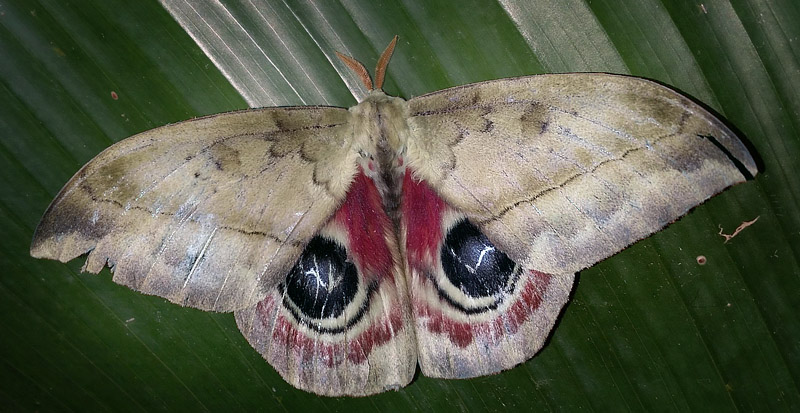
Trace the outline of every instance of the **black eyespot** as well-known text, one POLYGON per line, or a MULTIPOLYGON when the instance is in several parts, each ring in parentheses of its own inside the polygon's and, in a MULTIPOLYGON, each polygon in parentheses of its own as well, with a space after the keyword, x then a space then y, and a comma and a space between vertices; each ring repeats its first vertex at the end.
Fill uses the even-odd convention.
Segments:
POLYGON ((473 225, 466 220, 463 220, 449 230, 441 249, 441 260, 444 272, 450 282, 466 295, 473 298, 490 297, 503 293, 515 271, 516 264, 502 252, 496 249, 492 243, 473 225))
POLYGON ((348 262, 345 248, 336 242, 316 235, 306 247, 298 261, 287 276, 285 283, 285 289, 287 296, 303 314, 313 319, 334 318, 340 316, 344 310, 353 300, 358 290, 358 279, 357 270, 353 262, 348 262))

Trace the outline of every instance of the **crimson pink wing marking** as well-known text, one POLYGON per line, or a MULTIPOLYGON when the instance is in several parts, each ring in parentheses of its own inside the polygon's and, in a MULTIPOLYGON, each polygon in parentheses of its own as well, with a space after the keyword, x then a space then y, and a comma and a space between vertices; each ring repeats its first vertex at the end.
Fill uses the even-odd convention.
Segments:
POLYGON ((371 179, 360 170, 349 189, 345 201, 319 233, 313 237, 283 281, 272 288, 268 296, 254 306, 236 313, 237 324, 247 339, 288 382, 300 388, 320 394, 337 395, 365 395, 403 386, 410 382, 416 366, 416 349, 408 305, 408 299, 392 223, 384 211, 379 192, 371 179))
POLYGON ((461 213, 448 205, 423 181, 415 181, 408 170, 404 178, 401 213, 409 275, 410 293, 418 343, 419 363, 424 374, 431 377, 462 378, 489 374, 509 368, 530 358, 541 348, 571 290, 574 275, 558 276, 520 267, 501 251, 497 250, 488 238, 461 213))

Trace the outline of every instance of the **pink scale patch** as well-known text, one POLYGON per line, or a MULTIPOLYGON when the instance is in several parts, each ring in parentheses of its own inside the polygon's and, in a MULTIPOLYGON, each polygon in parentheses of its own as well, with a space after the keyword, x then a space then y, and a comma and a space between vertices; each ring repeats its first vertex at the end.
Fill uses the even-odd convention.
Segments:
POLYGON ((491 320, 479 323, 470 323, 454 320, 444 314, 441 308, 448 304, 438 299, 431 301, 431 294, 422 294, 417 290, 429 287, 430 283, 424 274, 434 272, 438 266, 438 252, 444 237, 441 226, 442 217, 449 206, 423 181, 415 181, 407 170, 403 185, 402 214, 406 230, 406 246, 408 262, 412 272, 412 291, 413 311, 416 318, 425 320, 424 325, 427 330, 433 333, 446 335, 453 343, 462 348, 471 344, 476 337, 495 338, 507 333, 516 333, 519 329, 542 304, 542 296, 550 283, 551 275, 531 270, 513 304, 502 314, 491 320))
POLYGON ((348 353, 348 358, 351 362, 359 364, 365 361, 372 350, 374 346, 378 346, 388 342, 394 338, 395 332, 400 330, 403 327, 402 316, 399 308, 395 307, 388 317, 382 317, 379 321, 372 323, 368 329, 358 336, 358 338, 350 343, 350 350, 348 353))
POLYGON ((462 348, 466 347, 473 342, 476 336, 490 339, 496 337, 498 332, 508 331, 512 334, 517 332, 518 330, 541 305, 544 293, 547 289, 551 279, 549 274, 531 270, 530 275, 516 300, 506 312, 490 321, 478 323, 468 323, 456 321, 444 315, 440 309, 434 307, 428 302, 420 300, 414 300, 414 312, 416 317, 426 319, 425 326, 428 331, 438 334, 446 334, 453 343, 462 348))
MULTIPOLYGON (((282 343, 296 355, 307 361, 311 360, 315 354, 319 355, 329 368, 339 365, 346 358, 351 362, 357 364, 363 363, 368 357, 374 347, 382 345, 392 340, 398 331, 403 328, 402 314, 399 307, 394 307, 390 314, 372 322, 369 327, 354 338, 349 340, 345 343, 326 343, 312 338, 297 329, 297 325, 285 314, 279 314, 272 332, 272 342, 282 343)), ((270 308, 275 308, 271 304, 273 300, 270 296, 257 305, 257 322, 266 326, 274 313, 270 312, 270 308)))
POLYGON ((393 280, 392 267, 392 255, 386 241, 386 234, 392 234, 392 223, 384 211, 380 194, 373 181, 359 170, 347 194, 345 201, 333 217, 334 221, 346 229, 349 242, 348 251, 362 268, 359 268, 359 274, 368 280, 376 276, 381 279, 393 280))
POLYGON ((409 264, 416 269, 422 268, 424 262, 434 256, 442 239, 441 221, 443 212, 447 207, 446 203, 423 181, 415 181, 407 169, 403 184, 403 195, 401 203, 401 209, 407 233, 406 246, 409 264))

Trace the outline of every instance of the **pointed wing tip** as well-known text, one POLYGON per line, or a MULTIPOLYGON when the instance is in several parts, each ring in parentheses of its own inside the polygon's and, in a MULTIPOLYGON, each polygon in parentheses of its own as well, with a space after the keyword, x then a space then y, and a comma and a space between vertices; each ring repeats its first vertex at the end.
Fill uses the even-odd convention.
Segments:
POLYGON ((32 257, 38 259, 53 259, 51 255, 48 252, 48 251, 42 248, 41 245, 35 244, 30 245, 29 255, 32 257))
POLYGON ((48 250, 43 248, 39 245, 31 245, 29 253, 32 258, 41 259, 58 259, 48 250))
POLYGON ((754 159, 750 152, 745 152, 745 158, 743 164, 745 169, 748 173, 747 174, 743 173, 744 176, 747 181, 755 179, 755 178, 759 171, 758 163, 754 159))
POLYGON ((52 242, 48 242, 49 238, 41 236, 40 228, 37 228, 34 234, 29 251, 31 257, 39 259, 46 259, 57 260, 63 262, 70 261, 62 259, 62 255, 52 247, 54 246, 52 242))
POLYGON ((754 180, 756 176, 758 173, 758 168, 751 158, 749 163, 745 164, 745 168, 748 173, 743 175, 745 179, 744 181, 747 181, 754 180))
POLYGON ((758 172, 758 166, 752 155, 738 135, 724 127, 719 127, 723 134, 720 139, 710 134, 698 134, 697 136, 710 142, 724 154, 735 168, 742 175, 743 179, 737 182, 752 181, 758 172))
MULTIPOLYGON (((39 259, 45 259, 56 260, 60 262, 65 263, 90 252, 97 244, 96 240, 90 239, 80 239, 73 233, 68 233, 60 232, 44 225, 40 224, 35 231, 31 243, 29 251, 31 257, 39 259)), ((99 271, 89 271, 97 273, 99 271)))

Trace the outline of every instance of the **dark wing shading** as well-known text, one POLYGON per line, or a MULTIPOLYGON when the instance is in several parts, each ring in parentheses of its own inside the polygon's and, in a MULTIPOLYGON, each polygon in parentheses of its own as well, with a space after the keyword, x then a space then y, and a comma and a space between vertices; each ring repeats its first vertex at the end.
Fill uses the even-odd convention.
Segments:
POLYGON ((408 162, 418 178, 425 180, 446 202, 463 214, 511 259, 523 267, 549 274, 572 274, 611 255, 671 223, 693 207, 726 188, 756 174, 755 163, 741 141, 715 117, 685 97, 657 83, 633 77, 602 74, 567 74, 534 76, 485 82, 439 91, 410 100, 408 162))
POLYGON ((286 271, 281 283, 270 289, 266 298, 251 307, 235 313, 238 326, 246 338, 283 377, 289 383, 301 389, 328 396, 362 396, 399 388, 411 382, 415 369, 417 356, 402 265, 391 221, 384 211, 379 193, 372 180, 360 172, 352 184, 345 201, 324 228, 311 239, 294 267, 286 271))
POLYGON ((299 107, 240 111, 195 119, 144 132, 115 144, 86 164, 64 187, 47 210, 35 233, 30 252, 34 257, 56 259, 64 262, 89 252, 84 270, 97 274, 106 264, 112 268, 114 281, 144 293, 161 296, 173 302, 206 310, 227 311, 253 306, 293 266, 304 247, 340 204, 357 167, 346 134, 349 116, 345 109, 321 107, 299 107))

